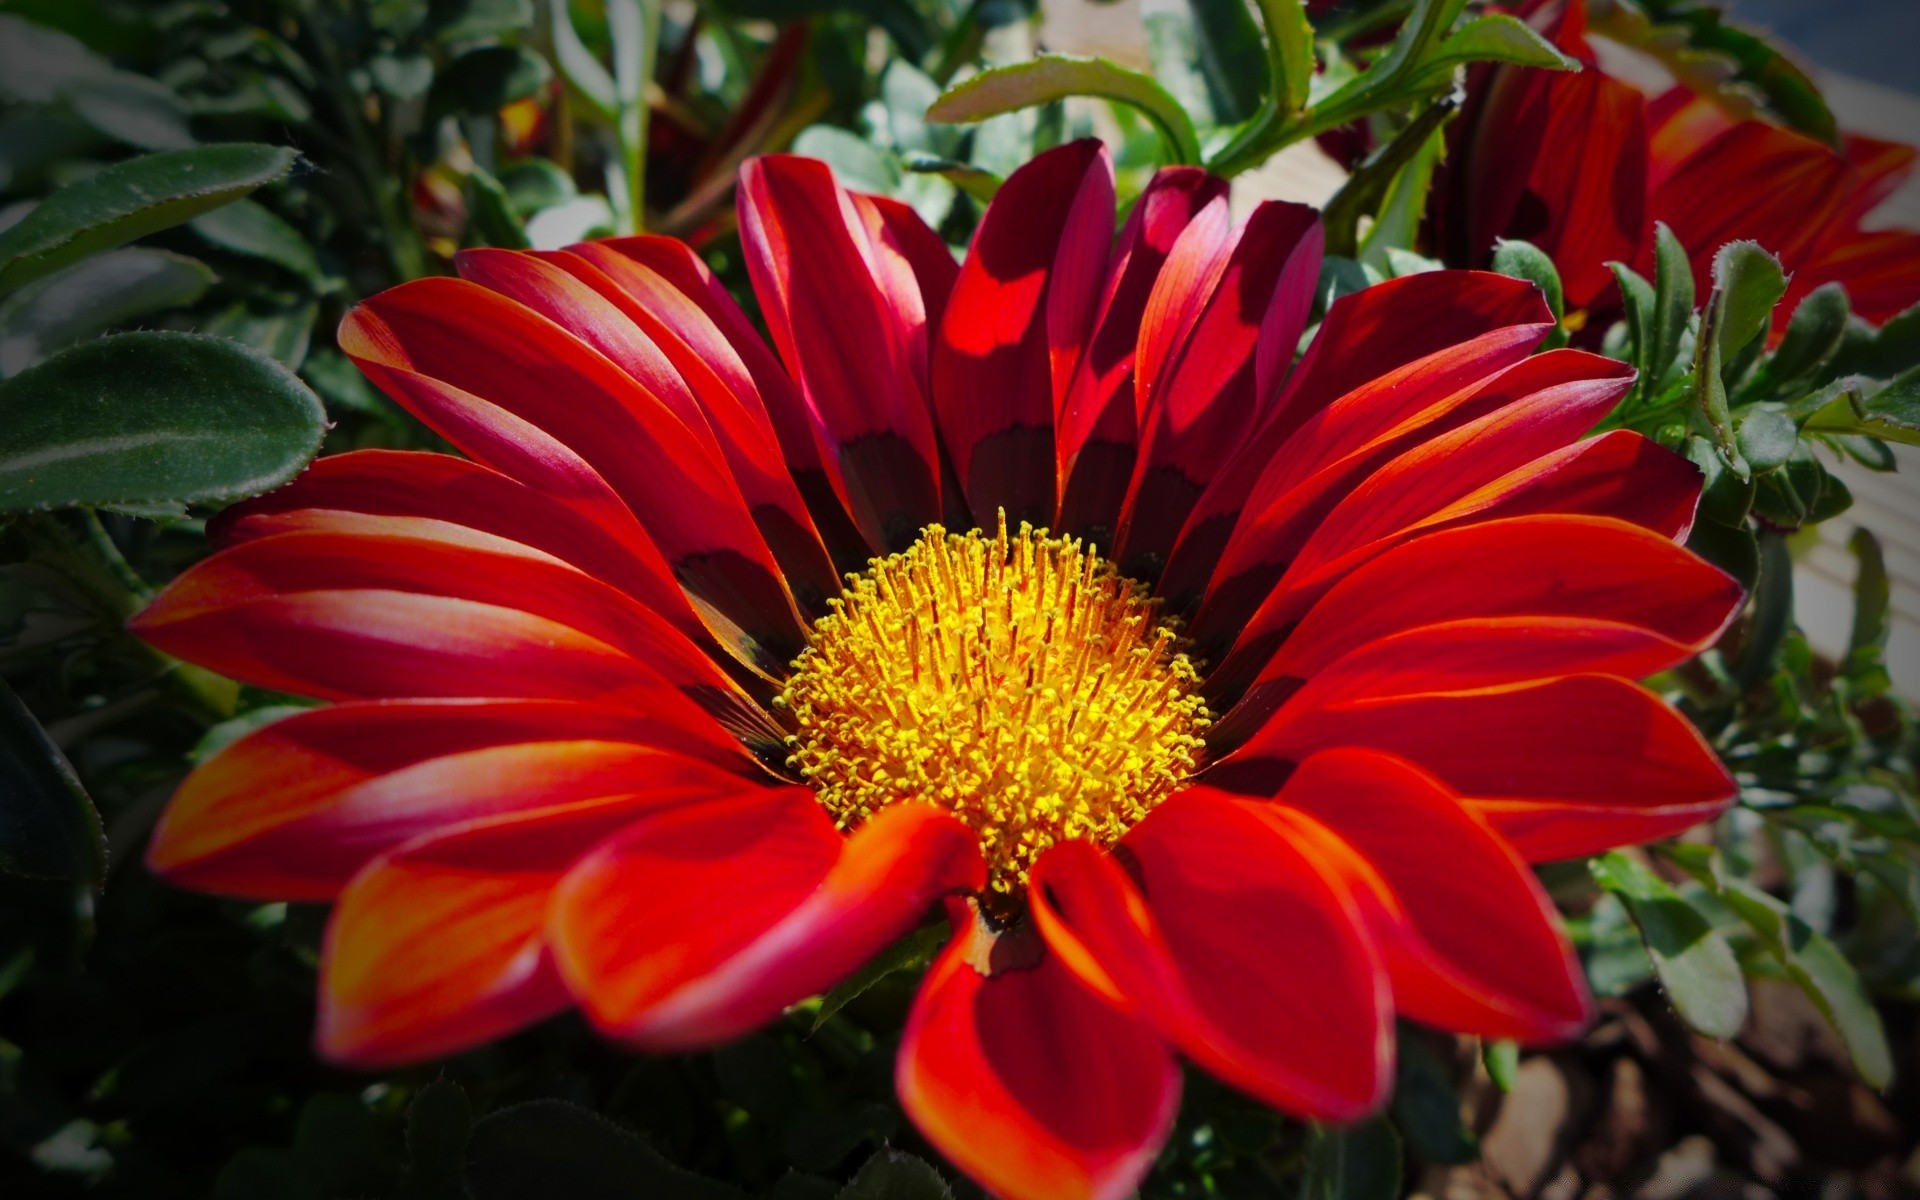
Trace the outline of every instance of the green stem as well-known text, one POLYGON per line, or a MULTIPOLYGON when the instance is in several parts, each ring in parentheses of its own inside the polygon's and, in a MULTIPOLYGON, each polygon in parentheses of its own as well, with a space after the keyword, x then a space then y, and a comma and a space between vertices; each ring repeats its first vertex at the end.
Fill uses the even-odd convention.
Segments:
POLYGON ((641 233, 645 226, 645 173, 649 126, 648 87, 654 78, 661 24, 661 0, 634 0, 632 8, 610 7, 609 14, 613 18, 615 83, 619 106, 615 132, 622 163, 626 195, 625 211, 620 214, 625 233, 641 233), (639 28, 626 27, 619 13, 638 11, 639 28), (637 37, 637 45, 623 46, 622 41, 637 37))
POLYGON ((53 514, 36 515, 20 522, 32 560, 59 575, 135 652, 150 662, 166 685, 181 699, 218 720, 232 715, 238 688, 233 682, 168 655, 128 632, 124 624, 151 599, 151 591, 120 553, 91 510, 85 512, 78 537, 53 514))

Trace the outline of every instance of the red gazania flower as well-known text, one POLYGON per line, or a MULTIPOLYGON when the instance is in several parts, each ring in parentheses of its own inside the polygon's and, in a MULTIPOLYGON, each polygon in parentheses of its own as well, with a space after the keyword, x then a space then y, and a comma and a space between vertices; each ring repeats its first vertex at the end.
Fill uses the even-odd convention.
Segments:
POLYGON ((1794 278, 1792 292, 1777 314, 1783 324, 1797 297, 1829 281, 1845 285, 1854 311, 1877 325, 1920 300, 1920 232, 1868 229, 1865 219, 1914 168, 1913 148, 1849 134, 1839 149, 1758 118, 1734 119, 1715 101, 1678 86, 1652 98, 1604 73, 1588 39, 1586 0, 1536 0, 1521 7, 1543 34, 1585 66, 1576 74, 1507 67, 1483 68, 1481 84, 1453 129, 1449 158, 1434 190, 1432 217, 1437 252, 1451 264, 1479 266, 1489 262, 1497 238, 1524 238, 1547 252, 1559 267, 1569 308, 1610 319, 1619 302, 1607 261, 1652 271, 1654 222, 1666 222, 1689 251, 1700 294, 1710 287, 1712 257, 1726 241, 1750 238, 1780 257, 1794 278))
POLYGON ((954 935, 926 976, 897 1057, 900 1100, 931 1142, 993 1192, 1015 1198, 1120 1197, 1139 1182, 1175 1117, 1181 1055, 1288 1112, 1344 1121, 1376 1107, 1391 1077, 1392 1016, 1535 1043, 1573 1036, 1591 1012, 1579 969, 1528 864, 1675 833, 1724 809, 1734 785, 1692 726, 1634 681, 1708 645, 1740 599, 1734 583, 1681 548, 1698 493, 1692 466, 1631 432, 1581 440, 1630 384, 1620 363, 1569 349, 1531 356, 1552 320, 1532 286, 1490 274, 1439 271, 1340 299, 1296 364, 1321 250, 1313 212, 1270 202, 1233 225, 1220 181, 1188 168, 1161 172, 1115 238, 1114 174, 1105 148, 1085 141, 1046 153, 1005 182, 962 264, 902 205, 842 190, 822 163, 790 157, 750 161, 739 188, 744 249, 773 350, 684 244, 649 236, 543 253, 467 252, 458 278, 409 282, 355 309, 339 340, 372 379, 469 457, 369 450, 323 459, 292 486, 221 515, 217 553, 178 579, 135 624, 156 645, 250 683, 333 701, 244 737, 191 775, 156 829, 148 862, 177 883, 236 896, 334 902, 322 960, 318 1049, 338 1062, 375 1065, 445 1055, 577 1005, 606 1035, 643 1050, 682 1050, 734 1039, 829 986, 943 906, 954 935))

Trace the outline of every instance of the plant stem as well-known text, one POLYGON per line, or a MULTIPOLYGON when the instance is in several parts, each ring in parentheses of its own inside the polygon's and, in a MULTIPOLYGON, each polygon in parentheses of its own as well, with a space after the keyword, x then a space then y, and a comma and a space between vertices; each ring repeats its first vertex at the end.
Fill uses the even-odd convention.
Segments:
POLYGON ((151 597, 150 589, 125 560, 92 511, 85 511, 78 538, 53 514, 39 514, 20 522, 32 560, 59 575, 129 646, 152 664, 160 678, 182 699, 212 718, 221 719, 232 715, 238 687, 231 681, 168 655, 126 631, 125 622, 142 609, 151 597))

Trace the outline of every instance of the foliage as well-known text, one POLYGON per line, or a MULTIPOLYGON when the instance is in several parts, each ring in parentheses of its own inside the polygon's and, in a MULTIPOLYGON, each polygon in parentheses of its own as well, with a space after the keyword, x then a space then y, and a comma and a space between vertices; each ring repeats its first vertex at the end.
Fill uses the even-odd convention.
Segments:
MULTIPOLYGON (((162 581, 205 552, 204 523, 225 502, 277 486, 321 451, 441 445, 358 376, 330 334, 351 304, 399 281, 442 272, 470 245, 554 248, 586 237, 644 230, 688 238, 737 292, 744 280, 729 198, 735 167, 750 155, 789 148, 828 160, 851 187, 898 197, 959 248, 1002 178, 1041 149, 1097 131, 1112 141, 1126 199, 1162 164, 1189 161, 1232 177, 1302 140, 1361 121, 1376 145, 1326 211, 1329 256, 1319 300, 1437 265, 1422 253, 1420 214, 1472 63, 1573 67, 1527 26, 1474 0, 1148 0, 1149 72, 1039 52, 1029 0, 700 0, 684 21, 650 0, 178 0, 8 0, 0 14, 0 770, 0 1174, 10 1196, 511 1198, 530 1195, 912 1199, 976 1194, 935 1164, 893 1100, 890 1065, 913 982, 940 941, 918 933, 760 1035, 710 1054, 640 1059, 614 1052, 569 1017, 437 1065, 365 1077, 327 1068, 308 1049, 321 910, 209 900, 160 886, 139 864, 144 837, 189 763, 299 703, 208 675, 129 638, 122 625, 162 581)), ((1878 541, 1858 533, 1855 625, 1843 660, 1822 661, 1793 622, 1792 547, 1851 503, 1830 462, 1892 470, 1891 444, 1920 442, 1920 308, 1872 329, 1834 286, 1806 294, 1771 337, 1786 277, 1763 246, 1720 247, 1709 295, 1696 296, 1687 250, 1661 229, 1652 280, 1616 264, 1624 316, 1611 330, 1576 329, 1550 258, 1522 241, 1502 245, 1494 268, 1539 284, 1561 324, 1547 345, 1578 341, 1635 365, 1639 382, 1604 427, 1642 431, 1699 466, 1706 492, 1689 545, 1748 585, 1752 600, 1717 647, 1660 680, 1740 780, 1740 807, 1689 840, 1546 873, 1601 996, 1657 984, 1693 1030, 1725 1038, 1747 1014, 1743 978, 1790 980, 1836 1026, 1862 1078, 1883 1085, 1892 1066, 1879 1003, 1920 1000, 1920 823, 1913 716, 1889 690, 1887 573, 1878 541)), ((1147 1196, 1389 1197, 1480 1150, 1459 1098, 1474 1069, 1509 1090, 1522 1063, 1512 1044, 1466 1047, 1405 1027, 1391 1111, 1350 1130, 1289 1122, 1197 1073, 1147 1196)), ((1691 2, 1606 0, 1595 24, 1659 54, 1687 83, 1830 140, 1835 127, 1817 89, 1772 46, 1691 2)))

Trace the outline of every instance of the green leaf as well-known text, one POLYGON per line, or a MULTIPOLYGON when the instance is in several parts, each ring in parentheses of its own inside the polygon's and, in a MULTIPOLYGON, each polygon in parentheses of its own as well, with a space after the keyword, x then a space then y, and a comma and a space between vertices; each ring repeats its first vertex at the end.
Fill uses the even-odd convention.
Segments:
POLYGON ((351 1097, 334 1093, 318 1093, 306 1099, 296 1125, 293 1153, 309 1178, 319 1181, 328 1196, 370 1196, 383 1193, 391 1186, 393 1165, 383 1130, 364 1104, 351 1097))
POLYGON ((53 275, 42 277, 0 301, 0 379, 19 373, 53 352, 112 328, 162 310, 194 304, 214 282, 215 274, 200 261, 168 252, 144 248, 125 248, 86 258, 53 275))
POLYGON ((933 156, 909 154, 903 157, 902 166, 906 171, 939 175, 973 198, 984 203, 990 201, 1004 182, 1000 176, 971 164, 933 156))
POLYGON ((313 327, 318 315, 317 300, 258 295, 229 306, 203 323, 201 332, 210 336, 231 340, 260 351, 291 369, 297 370, 302 366, 311 343, 313 327))
POLYGON ((142 150, 157 151, 186 148, 198 144, 190 129, 188 109, 176 92, 157 81, 129 72, 114 72, 108 75, 79 81, 62 90, 64 106, 89 127, 110 138, 142 150))
POLYGON ((1757 538, 1750 523, 1743 520, 1738 525, 1730 526, 1713 521, 1696 522, 1686 541, 1687 548, 1724 570, 1750 592, 1756 584, 1760 569, 1759 548, 1757 538))
POLYGON ((1639 931, 1662 986, 1683 1021, 1702 1034, 1723 1039, 1735 1036, 1747 1016, 1748 996, 1737 958, 1723 936, 1670 885, 1638 860, 1616 851, 1590 861, 1590 870, 1600 886, 1621 898, 1639 931))
POLYGON ((297 157, 291 149, 235 142, 164 152, 117 164, 58 190, 0 236, 0 295, 7 294, 78 259, 113 248, 225 205, 286 174, 297 157))
POLYGON ((1741 478, 1726 462, 1715 443, 1697 435, 1689 435, 1682 447, 1682 453, 1701 470, 1703 478, 1699 512, 1703 518, 1723 526, 1732 527, 1744 525, 1753 500, 1756 485, 1751 477, 1741 478))
POLYGON ((928 111, 927 120, 942 123, 967 123, 1075 96, 1095 96, 1130 105, 1144 114, 1156 126, 1176 163, 1200 162, 1199 140, 1190 118, 1171 96, 1148 76, 1100 59, 1045 55, 1030 61, 984 71, 944 93, 928 111))
POLYGON ((271 263, 317 284, 324 273, 309 242, 299 230, 265 206, 249 199, 242 199, 195 218, 189 225, 194 232, 218 248, 271 263))
POLYGON ((1305 1165, 1300 1200, 1396 1200, 1400 1193, 1402 1155, 1399 1135, 1388 1121, 1378 1118, 1360 1124, 1338 1129, 1316 1127, 1305 1165))
POLYGON ((530 158, 504 166, 496 175, 514 212, 523 217, 571 200, 578 194, 572 178, 556 164, 545 158, 530 158))
POLYGON ((1884 662, 1890 628, 1891 584, 1879 538, 1866 529, 1858 527, 1849 540, 1849 547, 1858 564, 1853 591, 1854 607, 1846 656, 1842 664, 1842 673, 1864 697, 1882 694, 1892 685, 1884 662))
POLYGON ((1507 276, 1532 282, 1540 288, 1556 321, 1560 320, 1564 310, 1564 292, 1558 271, 1550 256, 1529 242, 1519 240, 1497 239, 1492 264, 1493 270, 1507 276))
POLYGON ((1799 443, 1799 426, 1780 405, 1758 404, 1741 409, 1737 415, 1736 440, 1740 453, 1754 472, 1765 472, 1784 465, 1793 454, 1799 443))
POLYGON ((533 22, 532 0, 431 0, 426 28, 435 39, 450 43, 500 36, 527 29, 533 22))
POLYGON ((1428 196, 1436 169, 1445 152, 1444 127, 1454 112, 1453 104, 1442 101, 1432 104, 1402 132, 1401 137, 1418 136, 1421 129, 1427 129, 1412 154, 1390 180, 1375 214, 1373 223, 1359 244, 1357 257, 1363 265, 1388 270, 1394 277, 1440 267, 1438 263, 1415 255, 1412 249, 1424 220, 1428 196))
POLYGON ((533 244, 503 185, 491 174, 477 167, 468 175, 465 186, 465 195, 471 219, 470 229, 485 245, 513 249, 527 249, 533 244))
POLYGON ((1614 275, 1621 293, 1631 352, 1629 360, 1639 373, 1635 388, 1640 391, 1651 390, 1656 384, 1655 376, 1664 369, 1664 364, 1653 364, 1657 296, 1654 286, 1639 274, 1621 262, 1609 262, 1607 266, 1614 275))
POLYGON ((320 1186, 287 1151, 255 1146, 242 1149, 228 1161, 219 1174, 213 1192, 213 1200, 323 1200, 324 1194, 320 1186))
POLYGON ((879 1151, 866 1161, 844 1189, 838 1193, 836 1200, 952 1200, 952 1191, 934 1168, 923 1160, 905 1152, 887 1148, 879 1151))
POLYGON ((1883 388, 1864 398, 1860 403, 1861 431, 1877 437, 1912 445, 1920 443, 1920 367, 1913 367, 1898 375, 1883 388))
POLYGON ((64 89, 78 82, 115 74, 112 64, 69 35, 8 13, 0 13, 0 97, 25 104, 50 105, 64 89))
MULTIPOLYGON (((1423 205, 1437 156, 1435 136, 1457 111, 1457 105, 1443 101, 1428 105, 1389 141, 1373 150, 1327 203, 1323 216, 1327 255, 1354 260, 1359 252, 1359 224, 1362 217, 1381 213, 1391 207, 1397 212, 1401 229, 1397 244, 1402 247, 1413 244, 1406 234, 1408 203, 1417 192, 1423 205), (1404 176, 1413 176, 1407 188, 1399 185, 1404 176)), ((1369 241, 1381 247, 1368 264, 1379 270, 1387 243, 1381 243, 1369 232, 1369 241)))
POLYGON ((428 110, 437 114, 458 113, 475 116, 488 116, 509 104, 538 93, 549 81, 552 72, 545 59, 524 48, 490 45, 466 52, 440 72, 429 91, 428 110))
POLYGON ((1689 320, 1693 313, 1696 294, 1693 273, 1687 252, 1664 222, 1656 224, 1656 268, 1654 284, 1654 301, 1648 330, 1648 388, 1656 391, 1677 356, 1689 320))
POLYGON ((1784 903, 1744 879, 1729 878, 1721 895, 1785 968, 1788 975, 1827 1017, 1847 1046, 1855 1068, 1870 1087, 1881 1088, 1890 1084, 1894 1067, 1882 1020, 1852 965, 1834 943, 1807 924, 1784 903))
POLYGON ((1346 121, 1396 101, 1410 99, 1423 88, 1431 90, 1447 86, 1451 70, 1444 66, 1433 73, 1422 69, 1433 47, 1456 20, 1466 0, 1415 0, 1413 9, 1399 29, 1389 47, 1361 73, 1314 105, 1319 128, 1346 121))
POLYGON ((475 1122, 469 1148, 467 1182, 475 1200, 522 1200, 535 1196, 565 1197, 569 1200, 744 1200, 744 1193, 730 1185, 702 1177, 672 1165, 637 1136, 590 1111, 556 1100, 537 1100, 497 1111, 475 1122))
POLYGON ((581 99, 585 100, 603 122, 613 122, 618 111, 618 98, 614 78, 581 39, 572 22, 567 0, 548 0, 551 16, 551 32, 555 61, 562 77, 581 99))
POLYGON ((1438 68, 1448 68, 1463 63, 1484 61, 1508 63, 1520 66, 1567 71, 1581 71, 1581 64, 1560 50, 1524 22, 1508 14, 1496 13, 1479 17, 1467 23, 1439 44, 1435 53, 1422 61, 1423 74, 1438 68))
MULTIPOLYGON (((1783 642, 1793 627, 1793 560, 1785 536, 1773 529, 1763 529, 1757 536, 1758 570, 1752 591, 1752 612, 1739 658, 1732 668, 1734 679, 1743 688, 1755 687, 1771 677, 1778 663, 1783 642)), ((1774 482, 1778 476, 1770 476, 1768 482, 1774 482)))
POLYGON ((1729 360, 1757 337, 1769 326, 1773 309, 1786 293, 1786 276, 1778 259, 1752 241, 1733 241, 1721 247, 1714 257, 1712 273, 1719 311, 1715 326, 1722 361, 1729 360))
POLYGON ((901 176, 892 157, 870 141, 840 127, 828 125, 812 125, 801 131, 793 142, 793 153, 819 159, 832 167, 839 182, 853 190, 889 195, 897 189, 901 176))
POLYGON ((465 1200, 468 1194, 461 1177, 473 1123, 471 1104, 461 1086, 441 1077, 418 1091, 407 1110, 405 1139, 407 1158, 396 1200, 465 1200))
POLYGON ((849 1003, 891 974, 920 967, 928 963, 948 939, 950 930, 943 921, 906 935, 824 995, 811 1029, 816 1032, 833 1016, 849 1003))
POLYGON ((1244 0, 1185 0, 1192 13, 1195 43, 1215 118, 1219 124, 1235 124, 1253 115, 1262 104, 1262 80, 1268 76, 1268 65, 1262 53, 1262 38, 1244 0))
POLYGON ((1519 1045, 1512 1040, 1490 1040, 1483 1043, 1482 1052, 1483 1063, 1490 1079, 1502 1093, 1511 1093, 1515 1085, 1519 1059, 1519 1045))
POLYGON ((1402 1026, 1399 1032, 1395 1085, 1390 1107, 1394 1123, 1418 1155, 1429 1162, 1454 1165, 1473 1161, 1480 1153, 1478 1138, 1462 1121, 1460 1101, 1449 1067, 1438 1057, 1421 1032, 1402 1026))
POLYGON ((1270 101, 1282 116, 1293 116, 1305 107, 1315 71, 1314 33, 1301 0, 1255 0, 1266 30, 1270 101))
POLYGON ((1796 306, 1777 350, 1761 367, 1755 386, 1770 389, 1782 387, 1811 375, 1838 350, 1845 336, 1849 314, 1848 296, 1840 283, 1828 283, 1808 293, 1796 306))
POLYGON ((119 335, 74 347, 0 384, 0 418, 10 435, 0 454, 0 512, 84 505, 226 500, 265 491, 291 479, 316 453, 325 430, 319 400, 286 368, 262 354, 227 341, 200 335, 150 332, 119 335))
POLYGON ((0 871, 16 875, 83 882, 99 887, 105 879, 107 845, 99 815, 67 759, 4 680, 0 678, 0 798, 0 871))

